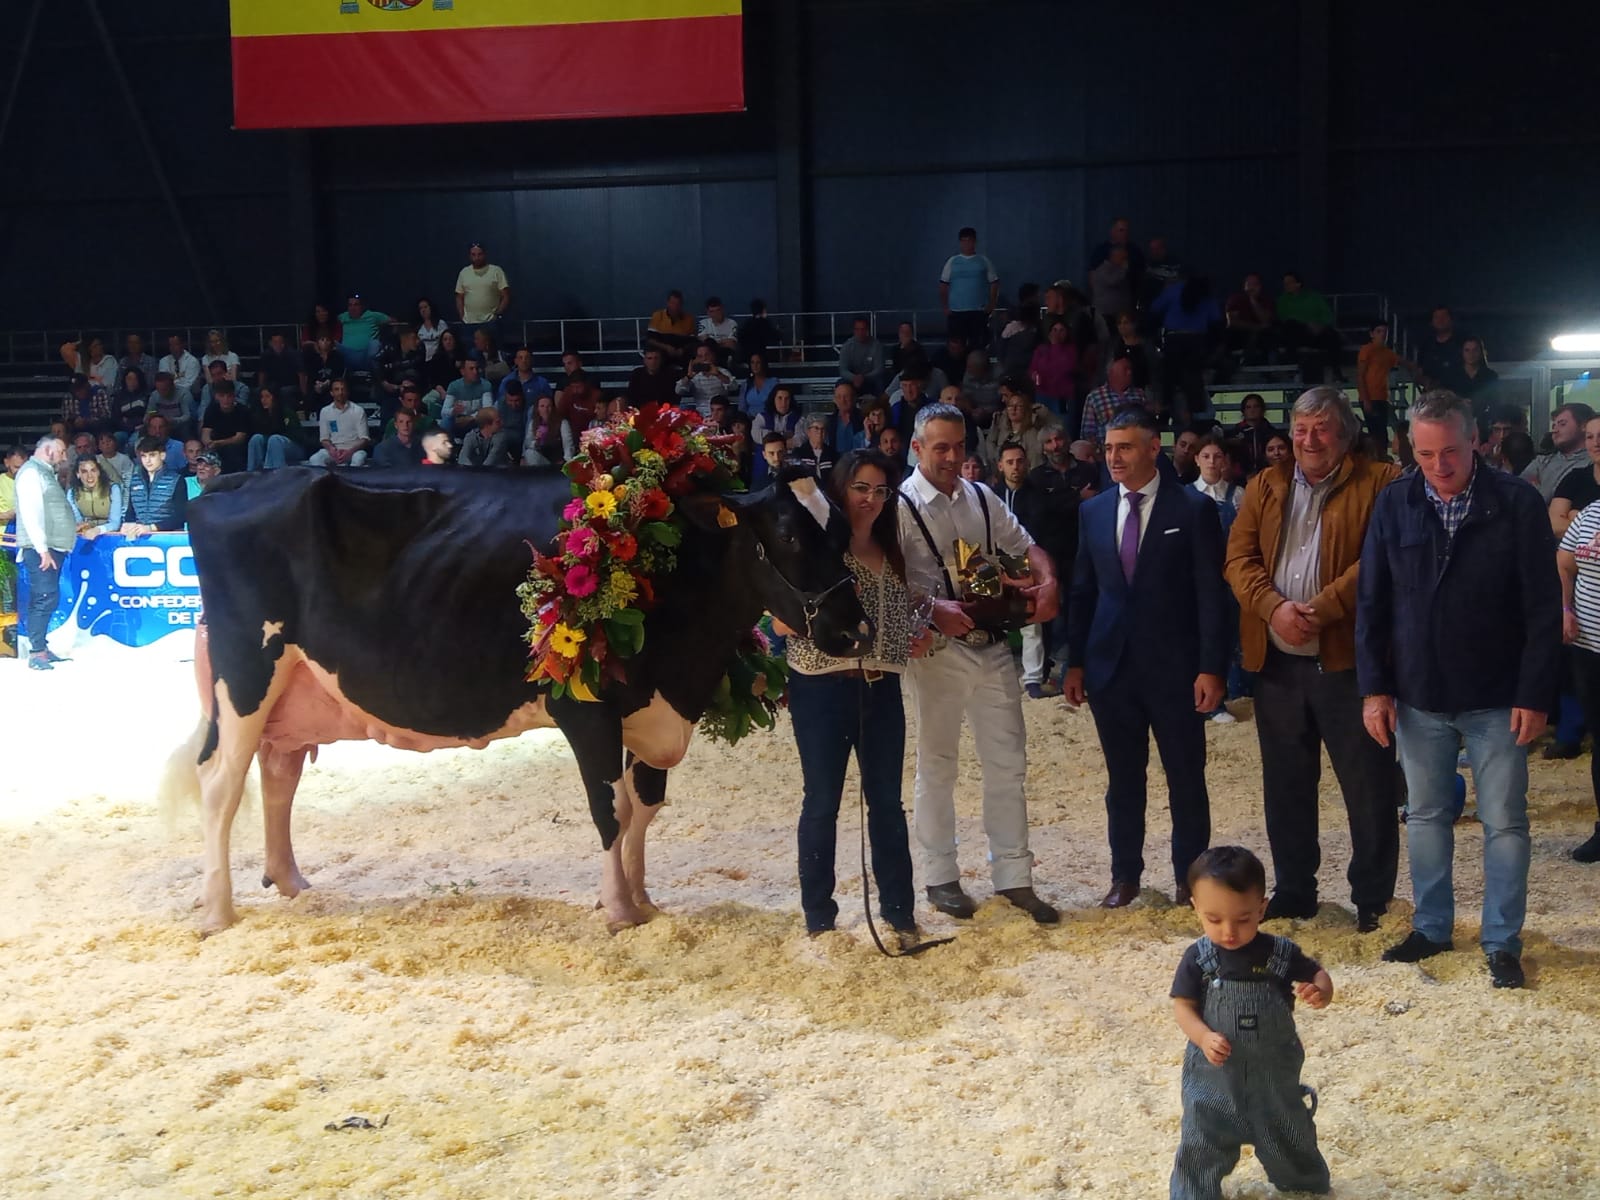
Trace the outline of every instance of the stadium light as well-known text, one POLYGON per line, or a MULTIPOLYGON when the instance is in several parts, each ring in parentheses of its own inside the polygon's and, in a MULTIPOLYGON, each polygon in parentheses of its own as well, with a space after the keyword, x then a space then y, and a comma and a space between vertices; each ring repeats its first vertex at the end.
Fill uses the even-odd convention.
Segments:
POLYGON ((1560 353, 1600 353, 1600 332, 1583 332, 1556 336, 1552 338, 1550 344, 1553 351, 1560 353))

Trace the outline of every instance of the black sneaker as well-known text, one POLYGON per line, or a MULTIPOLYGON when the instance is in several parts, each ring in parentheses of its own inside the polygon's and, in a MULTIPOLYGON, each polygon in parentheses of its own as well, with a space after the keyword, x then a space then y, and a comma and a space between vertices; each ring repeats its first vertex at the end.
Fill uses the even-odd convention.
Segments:
POLYGON ((1357 916, 1357 932, 1363 934, 1373 932, 1379 929, 1385 909, 1377 907, 1358 907, 1357 916))
POLYGON ((1581 745, 1571 743, 1553 742, 1542 750, 1542 757, 1547 760, 1567 760, 1577 758, 1581 753, 1581 745))
POLYGON ((1310 919, 1317 916, 1318 906, 1315 900, 1304 900, 1275 893, 1269 900, 1264 919, 1268 921, 1284 919, 1310 919))
POLYGON ((1582 863, 1593 863, 1600 862, 1600 822, 1597 822, 1594 834, 1589 839, 1572 850, 1570 855, 1573 860, 1582 863))
POLYGON ((1403 941, 1384 951, 1382 955, 1383 961, 1391 962, 1414 963, 1441 953, 1453 950, 1453 941, 1436 942, 1414 930, 1403 941))
POLYGON ((1518 989, 1523 987, 1525 983, 1524 971, 1517 956, 1507 951, 1499 950, 1486 953, 1486 961, 1491 977, 1493 987, 1497 989, 1518 989))

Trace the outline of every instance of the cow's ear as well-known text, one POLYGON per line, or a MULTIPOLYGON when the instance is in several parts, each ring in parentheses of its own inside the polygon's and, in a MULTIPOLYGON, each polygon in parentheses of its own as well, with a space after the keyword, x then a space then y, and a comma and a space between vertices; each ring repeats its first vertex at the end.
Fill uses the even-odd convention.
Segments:
POLYGON ((678 508, 690 522, 703 529, 713 531, 737 526, 739 519, 737 513, 726 505, 720 496, 703 493, 693 493, 678 500, 678 508))

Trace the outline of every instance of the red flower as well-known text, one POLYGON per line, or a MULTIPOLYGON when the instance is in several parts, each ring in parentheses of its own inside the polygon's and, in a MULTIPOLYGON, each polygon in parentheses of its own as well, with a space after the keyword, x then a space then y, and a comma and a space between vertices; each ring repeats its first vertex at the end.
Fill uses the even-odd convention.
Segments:
POLYGON ((649 436, 650 445, 670 463, 683 455, 686 449, 684 438, 678 433, 668 428, 653 431, 649 436))
POLYGON ((617 533, 608 539, 612 554, 619 560, 625 562, 630 561, 636 556, 638 547, 636 538, 632 534, 626 533, 617 533))
POLYGON ((555 604, 551 603, 545 605, 539 609, 537 616, 538 623, 545 628, 553 627, 557 622, 559 615, 555 604))
POLYGON ((642 495, 639 502, 640 517, 645 520, 658 520, 666 517, 671 507, 671 502, 667 495, 659 488, 651 488, 642 495))
POLYGON ((676 496, 686 495, 692 488, 692 477, 695 471, 695 460, 687 459, 674 466, 664 480, 662 486, 669 495, 676 496))

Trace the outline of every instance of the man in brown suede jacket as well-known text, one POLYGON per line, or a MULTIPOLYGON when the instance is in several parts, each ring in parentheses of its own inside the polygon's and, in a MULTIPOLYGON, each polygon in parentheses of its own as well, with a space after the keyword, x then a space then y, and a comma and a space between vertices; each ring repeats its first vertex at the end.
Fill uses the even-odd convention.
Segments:
POLYGON ((1318 794, 1322 746, 1326 747, 1342 792, 1351 830, 1352 854, 1348 878, 1361 932, 1376 930, 1396 885, 1398 846, 1396 802, 1399 777, 1392 748, 1381 747, 1365 733, 1355 670, 1356 581, 1364 537, 1378 493, 1398 476, 1400 468, 1353 453, 1361 422, 1341 391, 1332 387, 1313 387, 1301 395, 1292 410, 1293 461, 1267 468, 1252 480, 1230 533, 1224 574, 1240 604, 1243 668, 1256 673, 1255 712, 1263 766, 1263 801, 1276 882, 1265 919, 1310 917, 1317 912, 1318 794))

